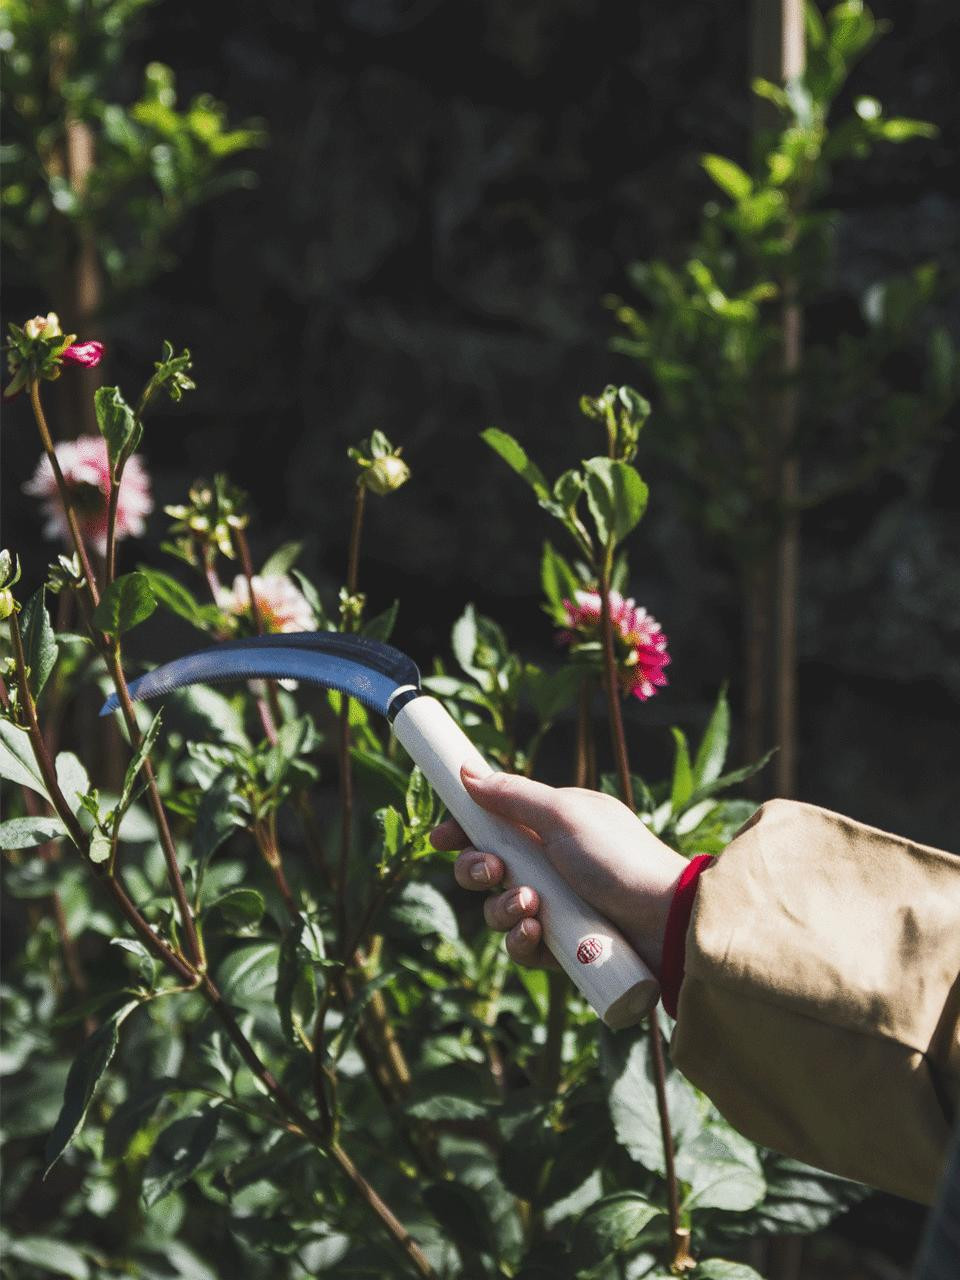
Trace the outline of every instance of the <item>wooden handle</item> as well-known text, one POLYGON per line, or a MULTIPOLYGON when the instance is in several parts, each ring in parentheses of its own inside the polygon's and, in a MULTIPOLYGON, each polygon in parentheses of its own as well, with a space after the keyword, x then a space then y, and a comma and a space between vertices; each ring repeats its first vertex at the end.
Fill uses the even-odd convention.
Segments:
POLYGON ((539 916, 547 945, 567 974, 607 1025, 615 1030, 638 1022, 651 1011, 660 994, 657 980, 622 935, 611 923, 586 904, 552 866, 538 844, 514 824, 481 808, 465 790, 459 776, 462 764, 482 775, 494 772, 441 704, 432 697, 420 696, 403 705, 392 724, 397 737, 477 848, 498 854, 504 861, 509 885, 527 884, 537 890, 540 898, 539 916))

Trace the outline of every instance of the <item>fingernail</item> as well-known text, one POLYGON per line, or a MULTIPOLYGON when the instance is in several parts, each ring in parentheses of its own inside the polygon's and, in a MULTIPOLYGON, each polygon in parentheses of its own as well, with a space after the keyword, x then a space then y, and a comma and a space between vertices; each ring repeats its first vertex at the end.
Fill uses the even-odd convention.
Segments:
POLYGON ((520 935, 527 941, 531 940, 534 930, 533 924, 529 919, 526 919, 520 924, 519 929, 520 935))
POLYGON ((509 914, 513 916, 519 915, 529 907, 530 903, 530 898, 528 893, 524 890, 519 890, 507 908, 509 914))
POLYGON ((471 766, 465 764, 461 766, 461 775, 463 778, 472 782, 477 782, 481 780, 481 775, 471 766))
POLYGON ((470 875, 471 879, 480 884, 490 884, 490 872, 485 862, 481 860, 474 863, 470 869, 470 875))

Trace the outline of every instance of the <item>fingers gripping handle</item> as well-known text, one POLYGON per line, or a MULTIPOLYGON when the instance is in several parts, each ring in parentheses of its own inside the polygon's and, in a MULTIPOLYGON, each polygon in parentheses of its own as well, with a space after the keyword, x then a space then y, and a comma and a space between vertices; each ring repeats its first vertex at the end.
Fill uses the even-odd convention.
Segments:
POLYGON ((659 995, 658 982, 619 931, 580 899, 563 877, 552 867, 537 842, 512 823, 481 808, 465 791, 459 775, 462 764, 482 775, 493 771, 442 705, 434 698, 422 696, 412 699, 397 713, 393 726, 397 737, 473 842, 481 850, 497 853, 503 860, 510 884, 526 884, 536 889, 540 898, 540 918, 546 943, 565 971, 606 1024, 615 1030, 634 1024, 651 1011, 659 995))

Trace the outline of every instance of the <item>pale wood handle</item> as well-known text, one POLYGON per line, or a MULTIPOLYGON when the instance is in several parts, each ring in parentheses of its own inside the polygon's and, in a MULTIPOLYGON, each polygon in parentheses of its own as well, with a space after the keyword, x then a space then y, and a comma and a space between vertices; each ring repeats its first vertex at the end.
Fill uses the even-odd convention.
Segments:
POLYGON ((403 705, 392 724, 397 737, 477 848, 498 854, 506 864, 508 885, 526 884, 536 889, 541 901, 539 915, 546 943, 569 977, 608 1026, 615 1030, 638 1022, 653 1009, 659 995, 659 983, 620 932, 608 921, 585 903, 551 865, 539 845, 516 825, 481 808, 465 790, 459 774, 464 763, 475 773, 490 774, 492 769, 438 700, 422 695, 403 705))

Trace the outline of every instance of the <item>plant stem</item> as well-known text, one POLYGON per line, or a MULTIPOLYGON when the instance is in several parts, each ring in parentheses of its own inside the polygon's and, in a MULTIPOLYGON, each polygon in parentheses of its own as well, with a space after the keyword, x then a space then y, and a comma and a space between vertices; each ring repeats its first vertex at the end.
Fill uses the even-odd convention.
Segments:
MULTIPOLYGON (((689 1263, 689 1231, 680 1224, 679 1193, 675 1167, 673 1138, 666 1092, 665 1067, 659 1025, 655 1011, 647 1020, 663 1149, 672 1253, 671 1269, 684 1270, 689 1263)), ((635 812, 635 807, 629 761, 620 702, 609 601, 613 546, 612 541, 608 546, 600 575, 601 621, 608 713, 621 798, 635 812)))
POLYGON ((417 1244, 409 1235, 401 1223, 374 1189, 359 1172, 348 1155, 337 1142, 330 1147, 331 1153, 341 1169, 352 1182, 363 1200, 372 1210, 395 1239, 422 1277, 436 1277, 436 1274, 417 1244))
MULTIPOLYGON (((151 763, 148 757, 144 762, 143 771, 147 784, 148 800, 158 833, 166 864, 168 878, 177 903, 191 964, 203 968, 205 960, 180 872, 176 852, 151 763)), ((38 381, 31 380, 29 390, 34 414, 44 447, 51 462, 77 554, 84 569, 90 603, 94 610, 99 602, 99 594, 67 487, 55 453, 40 398, 38 381)), ((120 661, 118 641, 111 643, 92 625, 92 618, 87 619, 94 642, 103 657, 116 689, 131 742, 135 750, 141 745, 141 737, 120 661)))
POLYGON ((201 989, 245 1062, 285 1113, 295 1122, 307 1138, 322 1151, 330 1155, 353 1184, 364 1202, 376 1216, 420 1275, 435 1278, 435 1273, 422 1251, 390 1208, 358 1170, 339 1143, 329 1141, 323 1130, 299 1105, 293 1097, 262 1062, 246 1037, 208 973, 201 978, 201 989))
POLYGON ((577 739, 574 786, 596 788, 596 768, 595 749, 590 712, 592 680, 585 676, 581 682, 578 698, 577 725, 577 739))
MULTIPOLYGON (((262 1062, 246 1037, 209 974, 196 972, 157 935, 130 899, 116 876, 106 876, 95 866, 98 878, 106 883, 121 911, 144 942, 190 989, 200 989, 248 1066, 288 1117, 294 1121, 304 1136, 332 1158, 353 1184, 362 1199, 420 1275, 435 1280, 436 1275, 422 1251, 393 1212, 358 1170, 339 1143, 329 1143, 325 1134, 262 1062)), ((28 720, 27 728, 35 758, 55 811, 81 854, 89 849, 87 838, 61 792, 37 719, 27 680, 25 658, 18 621, 14 612, 10 620, 18 684, 28 720)))
POLYGON ((299 910, 285 874, 282 858, 276 836, 275 813, 270 813, 265 821, 255 821, 253 827, 254 837, 262 856, 272 872, 276 885, 291 920, 295 922, 299 919, 299 910))
POLYGON ((85 578, 87 593, 91 603, 91 607, 95 609, 99 602, 99 592, 82 537, 70 493, 65 481, 55 450, 40 398, 38 381, 32 379, 27 386, 34 415, 45 451, 50 462, 71 533, 72 538, 85 578))
POLYGON ((111 482, 108 496, 106 545, 104 579, 104 589, 108 589, 115 577, 116 551, 116 524, 120 486, 122 478, 122 467, 117 475, 115 481, 111 475, 111 482))
POLYGON ((563 1060, 563 1041, 567 1024, 568 1008, 569 980, 561 970, 549 970, 548 975, 548 1008, 546 1037, 541 1057, 539 1074, 541 1086, 550 1097, 556 1093, 561 1079, 563 1060))
MULTIPOLYGON (((54 764, 50 756, 37 719, 35 706, 27 682, 25 658, 18 620, 15 613, 10 616, 10 630, 21 700, 27 716, 27 729, 36 761, 53 808, 80 853, 89 859, 89 843, 87 837, 62 793, 57 780, 54 764)), ((106 884, 116 904, 138 935, 155 955, 162 960, 185 982, 193 984, 197 978, 193 969, 156 934, 128 897, 119 877, 105 875, 98 865, 92 864, 99 880, 106 884)))
MULTIPOLYGON (((346 963, 353 950, 347 936, 347 895, 353 823, 353 782, 349 717, 350 699, 343 694, 339 722, 338 754, 341 815, 341 839, 336 884, 336 909, 337 931, 341 955, 346 963)), ((401 1097, 408 1091, 411 1079, 410 1070, 391 1024, 385 999, 379 990, 371 995, 366 1011, 371 1030, 383 1055, 382 1061, 387 1073, 389 1083, 396 1096, 401 1097)), ((346 588, 349 597, 357 594, 359 576, 359 558, 365 506, 366 487, 360 483, 356 483, 348 553, 346 588)), ((358 953, 353 959, 362 963, 362 956, 358 953)), ((353 625, 348 616, 344 626, 353 625)))
MULTIPOLYGON (((342 954, 346 959, 347 901, 347 885, 352 834, 353 798, 352 760, 350 755, 351 739, 349 717, 350 700, 344 693, 339 718, 338 758, 341 813, 341 839, 336 886, 337 890, 336 910, 338 935, 342 954)), ((348 555, 346 587, 348 595, 353 596, 357 590, 359 565, 359 554, 365 502, 365 487, 358 483, 355 492, 348 555)))
MULTIPOLYGON (((191 963, 201 970, 205 967, 205 959, 179 867, 176 848, 174 844, 150 759, 144 759, 143 772, 147 785, 147 798, 158 833, 166 865, 168 878, 176 901, 191 963)), ((108 648, 105 653, 127 727, 134 749, 138 749, 142 741, 120 660, 118 647, 108 648)))

